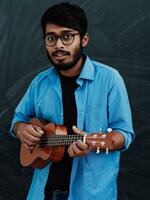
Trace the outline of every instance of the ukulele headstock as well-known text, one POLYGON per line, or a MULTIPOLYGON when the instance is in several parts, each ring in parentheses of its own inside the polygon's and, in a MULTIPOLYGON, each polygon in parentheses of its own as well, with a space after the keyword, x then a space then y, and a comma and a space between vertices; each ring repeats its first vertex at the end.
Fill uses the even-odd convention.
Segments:
POLYGON ((97 133, 93 133, 86 136, 86 143, 90 145, 91 147, 92 145, 92 148, 96 149, 96 152, 99 153, 100 153, 100 150, 106 150, 106 153, 108 153, 108 150, 111 149, 111 146, 113 142, 112 140, 111 133, 112 129, 110 128, 108 128, 106 133, 102 133, 101 131, 97 133))

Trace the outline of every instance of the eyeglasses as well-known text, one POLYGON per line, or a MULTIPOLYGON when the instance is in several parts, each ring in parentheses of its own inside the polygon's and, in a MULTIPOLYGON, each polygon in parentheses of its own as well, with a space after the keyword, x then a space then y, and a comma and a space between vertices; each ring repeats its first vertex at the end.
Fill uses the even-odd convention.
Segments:
POLYGON ((75 34, 76 35, 80 34, 78 33, 65 33, 59 36, 53 35, 54 34, 49 34, 45 35, 44 40, 45 40, 45 44, 48 46, 55 46, 57 42, 58 38, 60 38, 61 42, 65 45, 71 45, 74 41, 75 34))

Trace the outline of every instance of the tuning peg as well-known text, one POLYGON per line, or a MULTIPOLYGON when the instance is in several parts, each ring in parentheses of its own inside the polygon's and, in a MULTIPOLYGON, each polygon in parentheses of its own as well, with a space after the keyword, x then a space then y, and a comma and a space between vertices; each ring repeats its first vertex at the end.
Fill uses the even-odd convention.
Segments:
POLYGON ((96 152, 98 155, 100 152, 100 148, 98 146, 96 152))
POLYGON ((110 153, 109 152, 109 149, 107 147, 106 149, 106 154, 110 153))
POLYGON ((112 128, 108 128, 107 131, 108 133, 112 132, 112 128))
POLYGON ((102 133, 102 128, 100 128, 99 131, 99 133, 102 133))

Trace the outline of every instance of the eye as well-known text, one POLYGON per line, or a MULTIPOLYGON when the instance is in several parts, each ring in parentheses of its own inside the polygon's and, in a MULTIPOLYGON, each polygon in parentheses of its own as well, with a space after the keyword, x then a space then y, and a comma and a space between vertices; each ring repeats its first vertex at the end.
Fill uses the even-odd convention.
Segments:
POLYGON ((71 34, 65 34, 62 36, 63 40, 67 41, 72 39, 73 35, 71 34))
POLYGON ((56 41, 54 40, 56 39, 54 35, 47 35, 46 40, 50 42, 52 41, 56 41))

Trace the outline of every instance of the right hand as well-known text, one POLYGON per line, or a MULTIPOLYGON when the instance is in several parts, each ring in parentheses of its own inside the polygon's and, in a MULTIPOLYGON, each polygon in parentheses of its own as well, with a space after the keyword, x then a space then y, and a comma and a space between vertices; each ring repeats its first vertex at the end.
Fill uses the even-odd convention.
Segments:
POLYGON ((44 133, 42 129, 40 129, 42 128, 36 125, 30 124, 21 123, 21 122, 16 124, 16 133, 19 138, 21 141, 28 149, 33 150, 35 146, 40 140, 40 139, 44 133))

